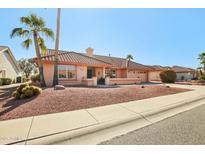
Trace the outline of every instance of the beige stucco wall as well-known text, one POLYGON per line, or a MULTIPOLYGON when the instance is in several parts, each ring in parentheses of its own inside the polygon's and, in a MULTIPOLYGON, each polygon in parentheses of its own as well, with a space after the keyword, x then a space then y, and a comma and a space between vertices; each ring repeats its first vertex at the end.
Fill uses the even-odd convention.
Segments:
POLYGON ((103 68, 96 68, 95 71, 97 79, 101 78, 102 76, 103 78, 103 68))
MULTIPOLYGON (((53 64, 43 64, 44 70, 44 75, 45 81, 47 86, 52 86, 53 82, 54 66, 53 64)), ((68 84, 72 84, 76 82, 76 84, 80 84, 79 81, 83 81, 82 80, 84 77, 86 80, 87 76, 87 67, 85 66, 77 66, 76 68, 77 78, 78 82, 74 81, 75 80, 67 80, 70 83, 68 84)), ((67 79, 63 80, 63 83, 66 83, 66 80, 67 79)), ((61 84, 61 81, 59 81, 59 84, 61 84)))
POLYGON ((44 78, 47 86, 52 86, 53 82, 54 67, 54 65, 52 64, 43 64, 44 74, 44 78))
POLYGON ((193 78, 195 76, 193 74, 189 73, 176 73, 177 77, 177 80, 182 80, 182 76, 184 76, 184 80, 189 80, 193 78))
POLYGON ((160 75, 159 75, 161 71, 152 71, 148 73, 149 81, 160 81, 161 79, 160 80, 160 75))
POLYGON ((85 66, 77 66, 76 70, 77 68, 77 80, 82 81, 82 79, 86 79, 87 77, 87 67, 85 66))
POLYGON ((117 84, 121 85, 126 84, 134 84, 141 83, 140 79, 136 78, 107 78, 109 79, 105 79, 107 80, 106 83, 108 85, 113 85, 117 84))
POLYGON ((127 75, 128 78, 138 78, 143 82, 147 82, 147 72, 134 70, 128 70, 127 75))
MULTIPOLYGON (((18 75, 18 71, 16 67, 8 53, 9 52, 0 52, 0 70, 6 70, 5 77, 7 77, 15 80, 18 75)), ((3 74, 0 74, 0 77, 2 77, 1 75, 3 74)))

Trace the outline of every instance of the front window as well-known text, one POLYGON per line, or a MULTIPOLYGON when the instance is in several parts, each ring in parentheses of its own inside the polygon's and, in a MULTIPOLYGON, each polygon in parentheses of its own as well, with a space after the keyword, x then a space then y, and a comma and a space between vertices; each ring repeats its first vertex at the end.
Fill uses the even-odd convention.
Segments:
POLYGON ((106 76, 112 78, 116 78, 116 70, 114 69, 106 69, 105 72, 106 76))
POLYGON ((58 77, 61 79, 75 79, 76 77, 76 66, 72 65, 59 65, 58 68, 58 77))

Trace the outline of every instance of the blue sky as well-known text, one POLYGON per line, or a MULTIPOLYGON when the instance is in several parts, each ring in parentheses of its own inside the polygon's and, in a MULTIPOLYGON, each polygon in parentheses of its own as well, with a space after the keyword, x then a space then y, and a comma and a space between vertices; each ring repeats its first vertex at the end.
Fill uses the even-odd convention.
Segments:
MULTIPOLYGON (((62 9, 61 16, 60 49, 82 52, 88 47, 94 48, 96 54, 109 55, 119 57, 126 57, 127 54, 132 54, 135 61, 144 64, 153 65, 153 64, 170 66, 175 65, 181 65, 196 68, 198 65, 197 57, 200 52, 205 51, 205 9, 62 9)), ((56 9, 0 9, 0 20, 2 21, 0 27, 0 45, 6 45, 10 47, 16 59, 31 57, 35 55, 34 49, 33 45, 29 50, 25 50, 21 45, 22 39, 18 38, 10 39, 9 35, 12 29, 16 27, 22 27, 18 19, 22 16, 26 16, 30 13, 35 13, 45 19, 47 27, 52 28, 55 32, 56 26, 56 9)), ((48 48, 54 48, 55 41, 46 40, 46 44, 48 48)))

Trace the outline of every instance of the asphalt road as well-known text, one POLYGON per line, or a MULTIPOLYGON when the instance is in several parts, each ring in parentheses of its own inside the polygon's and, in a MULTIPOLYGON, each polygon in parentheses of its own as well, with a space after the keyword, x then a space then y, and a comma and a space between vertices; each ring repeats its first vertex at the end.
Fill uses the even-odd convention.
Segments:
POLYGON ((100 144, 122 145, 185 145, 192 145, 205 144, 205 105, 203 105, 188 111, 179 114, 173 117, 164 120, 159 122, 129 133, 125 135, 120 136, 104 142, 100 144))

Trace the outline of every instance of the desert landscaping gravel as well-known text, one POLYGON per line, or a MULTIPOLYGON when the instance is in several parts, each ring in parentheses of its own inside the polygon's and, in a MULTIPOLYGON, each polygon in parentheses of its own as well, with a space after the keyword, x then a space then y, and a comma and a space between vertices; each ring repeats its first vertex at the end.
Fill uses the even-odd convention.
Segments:
POLYGON ((17 100, 13 99, 10 95, 13 90, 0 90, 0 120, 5 120, 25 117, 45 114, 61 112, 69 111, 88 108, 113 104, 148 98, 166 95, 189 91, 190 90, 178 88, 168 88, 164 86, 145 86, 145 88, 141 88, 141 86, 135 86, 127 86, 115 88, 90 88, 68 87, 64 90, 55 90, 52 88, 47 88, 43 90, 41 94, 35 97, 28 99, 21 100, 17 100))

